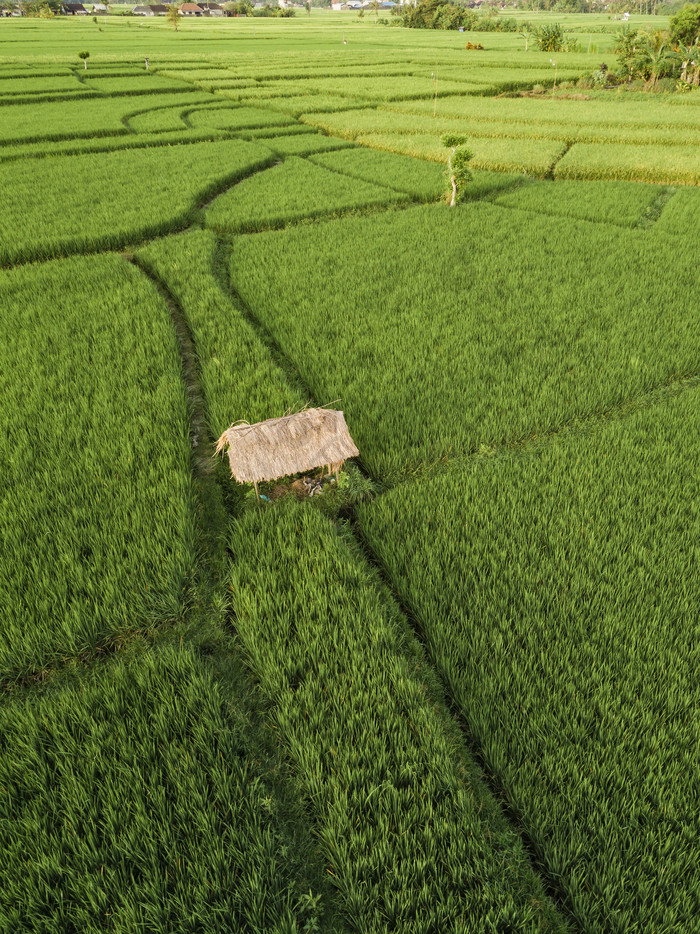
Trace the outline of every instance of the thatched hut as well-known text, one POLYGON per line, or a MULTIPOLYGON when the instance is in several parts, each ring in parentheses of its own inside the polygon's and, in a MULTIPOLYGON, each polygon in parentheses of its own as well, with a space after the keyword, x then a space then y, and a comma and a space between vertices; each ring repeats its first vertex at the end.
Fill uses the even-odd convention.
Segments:
POLYGON ((222 434, 217 443, 216 455, 227 448, 232 477, 242 483, 253 483, 256 491, 258 482, 271 480, 325 466, 337 475, 344 461, 350 457, 357 456, 359 452, 350 435, 342 412, 323 408, 309 408, 293 414, 253 424, 234 424, 222 434))

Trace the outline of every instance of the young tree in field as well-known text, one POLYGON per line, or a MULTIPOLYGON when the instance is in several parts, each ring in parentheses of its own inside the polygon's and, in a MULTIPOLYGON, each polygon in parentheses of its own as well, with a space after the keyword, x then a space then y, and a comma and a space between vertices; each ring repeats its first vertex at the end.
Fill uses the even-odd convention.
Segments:
POLYGON ((453 207, 462 198, 466 184, 472 177, 467 165, 473 157, 473 152, 463 147, 466 142, 466 137, 461 135, 444 135, 442 139, 442 144, 451 149, 448 166, 448 175, 451 186, 451 197, 450 206, 453 207))
POLYGON ((84 61, 84 67, 87 71, 87 60, 90 56, 90 53, 87 51, 81 51, 77 53, 79 58, 84 61))
POLYGON ((525 43, 525 52, 527 52, 529 48, 529 41, 534 38, 536 38, 536 30, 534 30, 532 26, 529 22, 522 24, 518 31, 525 43))
POLYGON ((173 26, 175 32, 178 30, 180 15, 179 9, 173 2, 170 6, 166 15, 166 20, 169 24, 173 26))

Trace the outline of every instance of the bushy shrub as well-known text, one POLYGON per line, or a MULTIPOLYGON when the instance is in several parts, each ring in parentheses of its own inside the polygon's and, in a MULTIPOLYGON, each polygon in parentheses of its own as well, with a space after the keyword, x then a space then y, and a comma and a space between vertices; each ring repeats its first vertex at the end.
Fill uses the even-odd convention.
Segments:
POLYGON ((447 0, 421 0, 413 6, 408 4, 400 19, 402 25, 412 28, 447 29, 462 29, 479 32, 515 32, 519 25, 514 19, 498 17, 489 17, 481 16, 473 10, 455 4, 447 0))
POLYGON ((562 51, 565 40, 561 25, 559 24, 545 24, 538 29, 536 35, 536 39, 539 50, 549 52, 555 52, 562 51))
POLYGON ((700 41, 700 4, 686 4, 683 8, 670 19, 670 35, 672 40, 688 46, 692 45, 700 41))

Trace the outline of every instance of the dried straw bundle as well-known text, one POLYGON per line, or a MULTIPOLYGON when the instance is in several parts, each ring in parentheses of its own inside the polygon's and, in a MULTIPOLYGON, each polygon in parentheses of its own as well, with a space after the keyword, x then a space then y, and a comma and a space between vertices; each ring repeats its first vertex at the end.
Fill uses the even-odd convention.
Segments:
POLYGON ((222 434, 217 443, 215 454, 225 451, 227 445, 232 476, 239 482, 257 483, 276 479, 327 465, 337 472, 347 458, 357 456, 359 452, 352 439, 341 411, 318 408, 310 408, 297 413, 252 424, 234 424, 222 434))

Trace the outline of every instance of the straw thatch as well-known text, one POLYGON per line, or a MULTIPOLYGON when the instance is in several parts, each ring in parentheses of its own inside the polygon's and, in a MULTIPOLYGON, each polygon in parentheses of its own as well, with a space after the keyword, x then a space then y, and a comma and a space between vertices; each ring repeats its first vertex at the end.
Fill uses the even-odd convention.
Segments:
POLYGON ((258 483, 325 466, 337 472, 347 458, 357 456, 359 452, 350 435, 342 411, 317 408, 310 408, 294 414, 253 424, 235 424, 222 434, 217 443, 216 454, 224 451, 227 445, 232 476, 239 482, 258 483))

